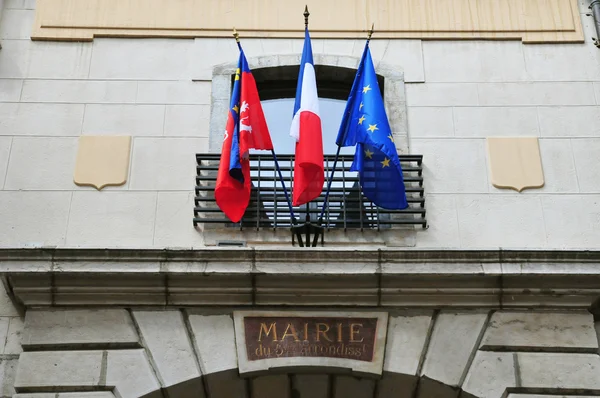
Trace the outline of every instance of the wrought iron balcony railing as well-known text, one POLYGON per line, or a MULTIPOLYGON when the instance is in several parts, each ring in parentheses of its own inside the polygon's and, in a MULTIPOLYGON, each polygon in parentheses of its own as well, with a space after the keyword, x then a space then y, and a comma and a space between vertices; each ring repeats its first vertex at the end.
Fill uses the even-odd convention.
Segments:
MULTIPOLYGON (((400 155, 409 206, 402 210, 386 210, 373 205, 360 191, 357 173, 349 171, 353 159, 353 155, 340 155, 328 201, 321 224, 325 229, 382 229, 394 226, 427 226, 422 169, 422 155, 400 155)), ((271 155, 266 153, 250 155, 252 190, 251 200, 243 218, 239 223, 232 224, 219 209, 214 199, 214 189, 220 158, 220 154, 197 154, 197 171, 195 193, 194 224, 207 223, 227 224, 241 228, 290 228, 293 224, 288 205, 271 155)), ((298 221, 303 222, 308 218, 312 223, 317 223, 323 204, 327 182, 334 159, 334 155, 325 155, 326 182, 321 196, 307 205, 293 209, 298 221)), ((293 180, 292 172, 294 159, 294 155, 278 155, 279 164, 289 193, 293 180)))

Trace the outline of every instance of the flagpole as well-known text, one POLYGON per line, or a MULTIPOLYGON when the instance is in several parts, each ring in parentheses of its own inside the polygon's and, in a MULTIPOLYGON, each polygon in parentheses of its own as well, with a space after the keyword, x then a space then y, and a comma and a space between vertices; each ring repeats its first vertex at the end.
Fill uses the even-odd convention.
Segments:
POLYGON ((308 23, 310 14, 308 10, 308 6, 306 4, 305 6, 305 10, 303 14, 305 19, 305 29, 308 29, 308 23))
MULTIPOLYGON (((271 151, 275 164, 279 177, 281 184, 283 188, 286 199, 292 220, 292 225, 297 223, 289 195, 286 187, 284 181, 277 157, 273 148, 271 151)), ((233 31, 233 35, 235 39, 239 49, 242 50, 238 32, 234 26, 233 31)))
MULTIPOLYGON (((305 36, 308 32, 308 28, 310 12, 309 12, 307 3, 306 5, 305 3, 305 9, 303 13, 304 18, 305 22, 305 36)), ((310 203, 306 203, 306 214, 305 219, 306 223, 310 223, 310 203)), ((307 230, 307 235, 306 239, 307 241, 307 245, 310 241, 309 230, 307 230)), ((306 40, 306 35, 305 37, 305 42, 306 40)), ((302 59, 301 62, 302 64, 302 59)), ((296 186, 295 184, 294 187, 296 186)))
MULTIPOLYGON (((327 191, 326 192, 322 209, 319 219, 319 224, 321 224, 327 204, 334 175, 336 169, 341 147, 339 144, 338 146, 336 154, 330 177, 328 181, 327 191)), ((374 31, 374 22, 371 28, 368 32, 368 36, 367 40, 366 45, 368 45, 370 41, 374 31)))

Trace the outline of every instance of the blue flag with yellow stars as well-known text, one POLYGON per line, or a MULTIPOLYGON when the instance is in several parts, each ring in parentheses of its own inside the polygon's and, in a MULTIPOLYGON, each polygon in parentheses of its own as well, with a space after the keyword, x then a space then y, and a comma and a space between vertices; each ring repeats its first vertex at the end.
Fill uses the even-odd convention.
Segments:
POLYGON ((402 170, 390 126, 388 120, 367 41, 348 100, 336 141, 338 146, 357 146, 351 171, 358 171, 362 192, 368 199, 378 206, 387 209, 403 209, 408 206, 406 196, 402 170))

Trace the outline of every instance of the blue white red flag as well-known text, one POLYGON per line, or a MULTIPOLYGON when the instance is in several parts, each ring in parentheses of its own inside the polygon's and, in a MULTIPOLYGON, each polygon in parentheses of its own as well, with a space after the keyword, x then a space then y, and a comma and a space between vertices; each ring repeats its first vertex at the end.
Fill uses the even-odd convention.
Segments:
POLYGON ((296 139, 293 192, 293 205, 297 206, 307 203, 316 198, 322 193, 324 177, 323 146, 321 120, 319 113, 319 105, 316 82, 316 78, 309 32, 306 27, 304 45, 299 75, 294 110, 294 114, 290 131, 290 135, 296 139))

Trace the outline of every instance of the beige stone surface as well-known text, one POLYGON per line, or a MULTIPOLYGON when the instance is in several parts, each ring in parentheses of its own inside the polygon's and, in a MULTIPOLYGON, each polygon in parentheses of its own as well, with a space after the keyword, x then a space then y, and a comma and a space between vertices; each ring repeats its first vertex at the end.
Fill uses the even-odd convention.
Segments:
POLYGON ((3 354, 5 342, 6 342, 8 331, 10 320, 12 318, 6 317, 0 317, 0 354, 3 354))
POLYGON ((593 398, 592 396, 584 395, 586 396, 580 395, 571 395, 567 396, 563 395, 549 395, 527 394, 510 394, 509 393, 508 398, 593 398))
POLYGON ((101 392, 84 392, 62 393, 31 393, 19 394, 13 395, 13 398, 113 398, 115 397, 113 393, 108 391, 103 391, 101 392))
POLYGON ((74 183, 81 186, 92 186, 99 190, 107 186, 112 185, 116 186, 125 184, 128 175, 130 158, 131 136, 80 136, 74 175, 74 183))
MULTIPOLYGON (((42 136, 79 136, 81 132, 81 127, 84 111, 84 104, 50 104, 28 103, 0 103, 0 135, 29 136, 33 135, 42 136)), ((0 69, 2 71, 1 60, 6 59, 4 56, 0 58, 0 69)), ((4 159, 8 160, 8 156, 4 159)))
POLYGON ((156 208, 156 192, 98 192, 89 190, 84 192, 74 192, 71 208, 66 240, 66 244, 70 246, 97 247, 151 247, 154 230, 154 219, 156 208))
POLYGON ((0 101, 19 101, 21 91, 23 84, 23 80, 13 79, 0 79, 0 101))
POLYGON ((25 347, 32 346, 37 347, 69 344, 78 346, 89 345, 129 344, 134 345, 138 343, 138 337, 128 313, 125 309, 96 310, 88 309, 80 310, 28 310, 25 319, 25 330, 22 342, 25 347))
MULTIPOLYGON (((558 139, 554 138, 550 139, 542 138, 539 140, 540 152, 544 176, 544 186, 540 191, 546 193, 579 193, 579 188, 578 178, 573 154, 571 144, 572 139, 558 139)), ((556 197, 561 198, 565 196, 561 195, 548 195, 551 197, 556 197)))
POLYGON ((507 388, 516 386, 516 377, 513 353, 501 353, 478 351, 470 368, 463 386, 463 390, 476 396, 482 398, 501 398, 507 388))
POLYGON ((0 244, 5 247, 48 246, 64 245, 66 229, 72 192, 8 191, 0 191, 0 231, 0 244))
POLYGON ((2 14, 2 19, 0 25, 0 39, 18 39, 22 40, 29 39, 31 34, 32 28, 34 24, 35 14, 33 10, 15 9, 5 9, 2 14))
POLYGON ((49 351, 47 352, 25 352, 20 355, 18 368, 15 383, 15 388, 52 388, 56 386, 67 387, 91 387, 99 385, 100 381, 103 351, 49 351))
MULTIPOLYGON (((21 102, 40 103, 38 102, 63 103, 132 103, 136 102, 136 95, 138 87, 138 83, 133 81, 109 81, 87 80, 71 80, 31 79, 24 82, 20 99, 21 102)), ((0 100, 2 97, 2 87, 0 82, 0 100)), ((17 79, 13 82, 20 82, 17 79)), ((18 93, 16 99, 18 102, 18 93)))
MULTIPOLYGON (((4 186, 6 172, 8 165, 9 156, 12 144, 12 137, 0 137, 0 187, 4 186)), ((1 107, 0 109, 0 116, 2 114, 1 107)), ((0 120, 0 125, 2 123, 0 120)))
POLYGON ((200 377, 201 373, 196 362, 190 339, 187 334, 181 311, 134 311, 133 315, 139 327, 146 348, 152 357, 164 387, 169 387, 188 380, 200 377))
POLYGON ((0 396, 4 397, 8 397, 12 396, 15 392, 13 385, 15 380, 17 370, 18 360, 17 358, 12 358, 8 359, 0 359, 0 396))
POLYGON ((422 374, 428 377, 453 386, 459 384, 471 355, 476 349, 477 339, 481 331, 487 316, 486 312, 477 312, 459 313, 446 311, 440 313, 436 319, 423 367, 422 374))
POLYGON ((526 137, 514 138, 486 138, 491 183, 498 188, 510 188, 520 192, 524 189, 529 188, 540 188, 544 186, 544 178, 539 148, 538 139, 534 137, 526 137))
POLYGON ((386 352, 384 366, 384 371, 413 375, 416 374, 424 347, 431 321, 431 314, 425 315, 408 316, 389 317, 388 334, 386 344, 386 352))
POLYGON ((160 390, 160 386, 150 365, 147 357, 143 349, 137 350, 130 350, 108 351, 106 374, 106 386, 114 386, 119 397, 124 398, 138 398, 153 393, 152 395, 148 395, 147 398, 155 398, 162 397, 160 390))
MULTIPOLYGON (((196 163, 195 154, 205 152, 207 140, 203 138, 140 138, 135 139, 132 158, 130 189, 135 190, 153 190, 167 191, 171 190, 188 191, 193 190, 196 173, 196 163)), ((189 222, 191 226, 191 216, 189 222)))
POLYGON ((484 83, 479 83, 477 88, 479 101, 479 105, 484 106, 527 106, 531 105, 550 106, 583 105, 597 105, 595 99, 593 85, 589 82, 560 82, 555 81, 531 82, 520 82, 484 83))
POLYGON ((554 195, 543 198, 542 203, 547 231, 548 245, 552 247, 565 248, 578 248, 587 249, 595 247, 600 240, 600 231, 597 220, 600 215, 600 195, 596 194, 590 195, 554 195))
POLYGON ((195 345, 202 370, 207 374, 214 373, 239 367, 236 353, 234 325, 233 320, 230 315, 202 315, 190 313, 188 316, 195 345))
POLYGON ((517 353, 522 387, 536 387, 587 390, 600 390, 600 377, 598 377, 600 370, 600 357, 596 354, 571 354, 531 353, 517 353))
POLYGON ((80 129, 83 135, 89 135, 96 136, 100 135, 117 136, 123 135, 140 136, 161 136, 163 132, 165 105, 113 104, 85 104, 85 115, 83 119, 83 125, 80 129))
POLYGON ((19 315, 11 300, 6 291, 3 284, 0 288, 0 317, 15 317, 19 315))
POLYGON ((19 317, 12 317, 8 319, 10 320, 9 325, 7 332, 6 341, 4 348, 4 355, 14 355, 22 353, 21 340, 22 336, 24 327, 24 321, 19 317))
MULTIPOLYGON (((600 179, 597 174, 598 166, 598 157, 595 155, 600 148, 600 139, 597 135, 595 138, 585 138, 573 140, 571 142, 576 169, 578 182, 581 193, 600 193, 600 179)), ((600 98, 600 90, 598 90, 598 98, 600 98)))
POLYGON ((514 350, 549 348, 555 349, 560 348, 593 352, 597 352, 598 344, 592 314, 586 311, 571 311, 567 313, 539 312, 507 312, 501 311, 493 314, 481 344, 481 348, 489 350, 500 348, 514 350))
POLYGON ((202 232, 193 227, 191 220, 193 214, 194 202, 194 192, 159 192, 157 201, 156 216, 154 235, 154 247, 176 247, 180 248, 203 247, 203 236, 202 232))
MULTIPOLYGON (((319 1, 308 0, 314 37, 350 38, 363 37, 369 23, 373 21, 383 37, 414 38, 520 38, 526 42, 583 41, 582 27, 576 0, 526 1, 504 0, 493 3, 462 0, 450 0, 434 3, 413 0, 366 2, 362 0, 352 0, 349 5, 346 0, 319 1), (370 21, 365 21, 365 15, 370 16, 370 21), (394 14, 398 18, 388 18, 394 14)), ((174 3, 167 0, 142 1, 138 0, 94 0, 83 3, 73 0, 39 0, 34 27, 33 39, 92 40, 94 35, 113 36, 151 36, 174 37, 223 36, 230 33, 223 30, 222 26, 236 26, 245 37, 263 37, 266 31, 270 37, 302 37, 302 13, 304 2, 283 3, 277 0, 249 1, 235 4, 231 1, 194 0, 174 3), (169 7, 169 12, 161 12, 169 7)), ((20 34, 9 30, 12 35, 20 34)))
POLYGON ((70 190, 74 188, 72 181, 72 174, 76 156, 77 141, 76 137, 14 137, 12 144, 4 189, 17 190, 70 190))
POLYGON ((461 246, 464 248, 525 247, 538 249, 546 246, 546 233, 542 208, 539 198, 533 195, 523 196, 515 192, 511 194, 495 195, 484 194, 480 195, 459 195, 455 196, 461 246))

